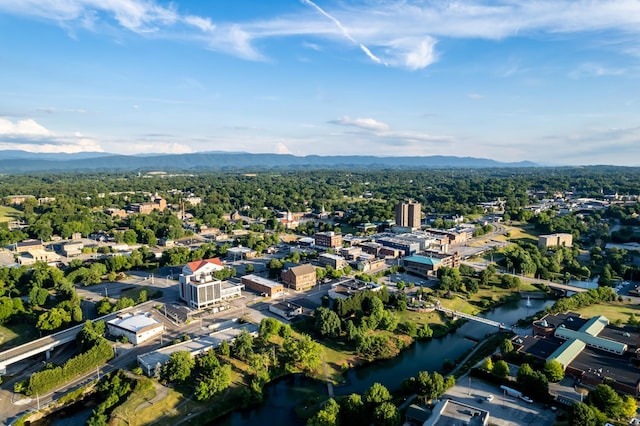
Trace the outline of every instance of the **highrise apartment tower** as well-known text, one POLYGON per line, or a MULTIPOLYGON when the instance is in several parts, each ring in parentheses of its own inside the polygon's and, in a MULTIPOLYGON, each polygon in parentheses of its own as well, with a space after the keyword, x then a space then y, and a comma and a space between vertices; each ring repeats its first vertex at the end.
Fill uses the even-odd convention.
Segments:
POLYGON ((409 202, 407 203, 401 203, 396 206, 396 225, 403 227, 410 228, 415 228, 419 229, 421 222, 421 203, 409 202))

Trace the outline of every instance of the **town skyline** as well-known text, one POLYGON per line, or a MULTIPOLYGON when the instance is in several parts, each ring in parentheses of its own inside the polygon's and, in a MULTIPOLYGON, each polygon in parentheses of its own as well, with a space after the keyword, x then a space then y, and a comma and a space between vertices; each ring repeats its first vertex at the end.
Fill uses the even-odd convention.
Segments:
POLYGON ((531 161, 544 165, 640 165, 639 93, 636 88, 639 71, 640 6, 634 2, 535 1, 519 4, 507 1, 403 2, 383 1, 346 3, 331 1, 268 2, 241 1, 231 4, 129 0, 114 2, 75 0, 49 2, 0 0, 0 36, 4 41, 1 59, 0 150, 21 150, 33 152, 105 152, 127 154, 211 152, 217 151, 306 155, 445 156, 488 158, 503 162, 531 161))

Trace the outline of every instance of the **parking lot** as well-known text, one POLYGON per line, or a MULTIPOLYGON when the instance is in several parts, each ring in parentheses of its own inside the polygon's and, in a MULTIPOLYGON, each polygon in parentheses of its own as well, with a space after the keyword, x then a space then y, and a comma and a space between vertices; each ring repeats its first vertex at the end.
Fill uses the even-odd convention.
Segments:
POLYGON ((450 389, 444 396, 490 412, 489 423, 501 426, 517 426, 521 425, 550 426, 555 423, 555 413, 538 402, 528 403, 516 397, 505 395, 501 389, 495 385, 486 383, 478 379, 473 378, 469 380, 469 376, 463 376, 454 387, 450 389), (487 398, 492 394, 494 398, 487 398))

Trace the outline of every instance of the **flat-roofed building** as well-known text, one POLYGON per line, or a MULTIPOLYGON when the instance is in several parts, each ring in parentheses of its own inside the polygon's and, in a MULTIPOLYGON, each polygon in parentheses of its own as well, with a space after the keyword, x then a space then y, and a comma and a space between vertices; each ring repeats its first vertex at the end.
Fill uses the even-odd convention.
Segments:
POLYGON ((382 247, 383 247, 382 244, 374 242, 363 242, 359 244, 359 246, 364 253, 369 254, 374 256, 378 256, 382 247))
POLYGON ((132 344, 137 345, 163 332, 164 328, 163 324, 158 320, 153 317, 151 313, 147 312, 139 312, 135 313, 127 313, 118 315, 117 317, 107 322, 107 328, 110 335, 118 337, 125 336, 132 344))
POLYGON ((67 257, 73 256, 77 256, 81 254, 84 247, 84 246, 83 242, 79 241, 73 241, 75 242, 70 242, 63 244, 62 249, 62 253, 67 257))
POLYGON ((538 247, 542 249, 553 247, 561 247, 563 246, 568 247, 572 247, 572 234, 564 233, 555 233, 557 234, 540 235, 538 241, 538 247))
POLYGON ((412 255, 414 256, 405 257, 402 261, 404 266, 407 271, 420 275, 427 276, 435 275, 440 267, 459 267, 460 263, 460 257, 458 253, 451 255, 438 255, 434 254, 430 256, 412 255))
POLYGON ((340 298, 345 299, 355 294, 365 291, 380 291, 383 287, 371 282, 367 282, 352 278, 348 278, 332 284, 328 292, 329 297, 332 299, 340 298))
POLYGON ((303 313, 303 307, 294 303, 290 302, 278 302, 280 303, 270 304, 269 307, 269 311, 283 318, 288 320, 303 313))
POLYGON ((486 426, 489 424, 490 412, 468 404, 463 403, 453 399, 440 399, 433 408, 431 415, 423 424, 423 426, 444 426, 457 425, 480 426, 486 426))
POLYGON ((363 252, 361 247, 356 246, 352 246, 350 247, 345 247, 340 249, 340 255, 344 257, 347 260, 354 260, 358 258, 363 252))
POLYGON ((316 270, 314 266, 310 264, 303 264, 286 269, 282 274, 282 280, 285 285, 298 291, 308 289, 314 286, 317 282, 316 275, 316 270))
POLYGON ((578 380, 586 385, 593 386, 606 382, 614 389, 637 397, 640 393, 640 374, 637 367, 640 366, 640 358, 638 353, 640 342, 640 334, 635 327, 618 327, 610 325, 607 318, 601 315, 583 319, 579 314, 570 312, 548 315, 533 323, 533 336, 516 336, 512 341, 517 351, 531 355, 541 361, 557 360, 563 367, 566 375, 578 380))
POLYGON ((15 249, 17 253, 27 252, 33 250, 44 250, 43 240, 38 239, 25 239, 27 240, 20 241, 15 244, 15 249))
POLYGON ((376 240, 376 242, 381 244, 386 247, 399 250, 403 252, 404 256, 409 256, 414 254, 420 251, 420 243, 418 242, 399 238, 387 237, 383 237, 376 240))
POLYGON ((196 356, 217 348, 224 341, 231 343, 241 333, 245 330, 252 335, 257 336, 258 326, 254 324, 238 324, 237 320, 232 320, 220 325, 219 329, 207 336, 200 337, 176 344, 164 347, 138 356, 137 358, 138 364, 148 376, 152 376, 156 374, 157 369, 163 366, 169 359, 172 354, 179 351, 184 351, 188 352, 192 358, 196 356))
POLYGON ((241 278, 242 283, 245 287, 272 298, 280 297, 284 295, 284 288, 283 284, 264 278, 254 274, 249 274, 251 275, 246 275, 241 278))
POLYGON ((334 248, 341 247, 343 242, 342 235, 331 231, 327 232, 319 232, 315 234, 315 245, 321 247, 330 248, 334 248))
POLYGON ((419 229, 421 225, 421 204, 413 202, 407 202, 398 204, 395 211, 396 217, 395 222, 399 227, 406 228, 415 229, 419 229))
POLYGON ((240 296, 243 286, 221 281, 215 278, 212 274, 225 268, 223 264, 218 258, 213 258, 190 262, 183 267, 182 273, 179 277, 179 298, 185 302, 188 306, 197 309, 209 307, 224 300, 240 296))
POLYGON ((347 265, 347 261, 341 256, 333 254, 327 253, 322 253, 318 258, 319 263, 323 265, 327 265, 332 267, 337 270, 343 268, 347 265))

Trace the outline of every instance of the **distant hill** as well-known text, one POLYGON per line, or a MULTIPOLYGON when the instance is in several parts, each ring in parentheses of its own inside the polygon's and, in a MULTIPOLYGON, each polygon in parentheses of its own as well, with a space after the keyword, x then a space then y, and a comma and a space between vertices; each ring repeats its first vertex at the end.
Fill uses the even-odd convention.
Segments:
POLYGON ((537 164, 530 162, 507 163, 481 158, 445 156, 407 157, 348 156, 297 156, 285 154, 261 154, 221 152, 203 152, 186 154, 146 155, 128 156, 104 153, 52 154, 40 154, 21 151, 0 151, 0 173, 57 172, 106 171, 197 171, 232 170, 297 169, 378 168, 414 169, 425 168, 492 168, 537 167, 537 164))

